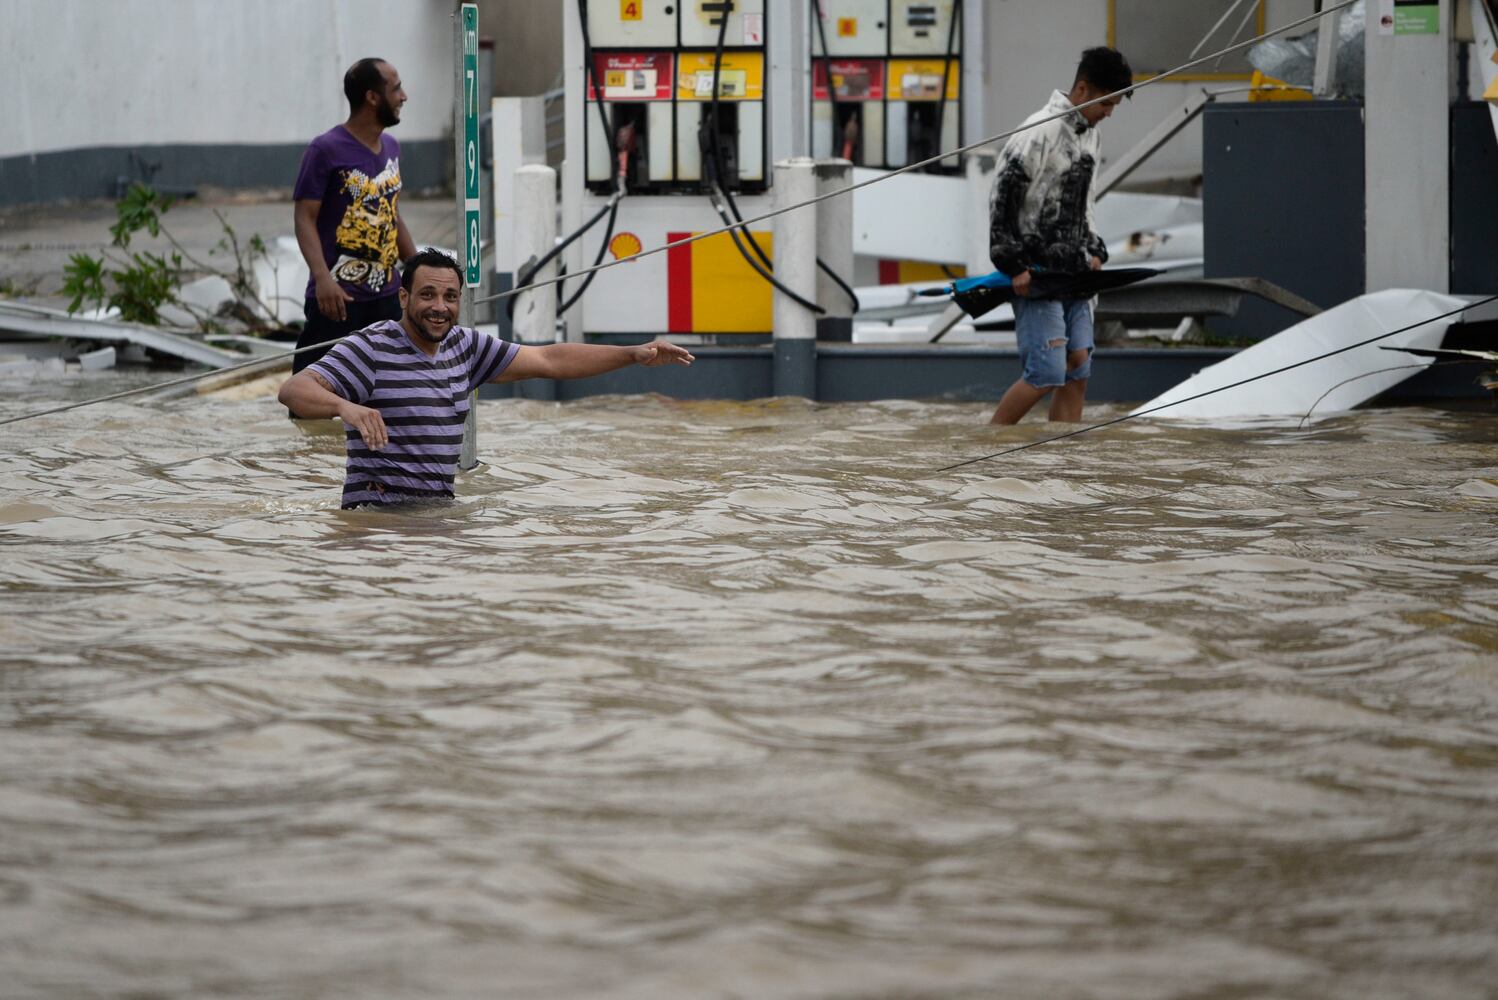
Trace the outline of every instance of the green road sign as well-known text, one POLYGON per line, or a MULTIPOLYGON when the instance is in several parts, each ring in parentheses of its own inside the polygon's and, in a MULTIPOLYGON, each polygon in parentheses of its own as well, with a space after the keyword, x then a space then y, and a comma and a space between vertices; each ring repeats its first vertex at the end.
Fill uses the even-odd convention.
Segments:
POLYGON ((477 61, 478 49, 478 8, 476 4, 466 3, 461 6, 463 69, 464 150, 460 167, 464 196, 466 285, 477 288, 481 283, 481 246, 479 145, 479 87, 477 61))
POLYGON ((1426 0, 1396 0, 1394 12, 1394 31, 1395 35, 1418 34, 1440 34, 1440 4, 1426 0))

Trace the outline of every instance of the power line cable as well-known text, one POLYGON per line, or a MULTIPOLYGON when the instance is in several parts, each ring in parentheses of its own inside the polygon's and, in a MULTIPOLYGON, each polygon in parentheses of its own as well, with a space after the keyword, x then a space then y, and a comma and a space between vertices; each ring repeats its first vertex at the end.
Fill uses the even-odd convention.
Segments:
MULTIPOLYGON (((1354 5, 1360 0, 1342 0, 1335 4, 1253 38, 1184 64, 1111 94, 1104 95, 1075 106, 1073 110, 1058 113, 959 148, 879 175, 843 188, 818 195, 801 203, 782 207, 716 230, 692 235, 633 255, 597 265, 570 275, 545 280, 475 300, 474 305, 513 297, 524 292, 560 283, 570 277, 579 277, 638 260, 766 221, 784 214, 860 190, 902 174, 915 171, 940 161, 997 143, 1028 129, 1035 128, 1071 114, 1076 110, 1125 96, 1222 56, 1299 27, 1354 5)), ((149 393, 269 362, 292 357, 304 351, 323 349, 347 338, 317 344, 174 380, 0 420, 0 426, 29 419, 68 411, 86 406, 149 393)), ((600 220, 611 208, 606 205, 588 225, 600 220)), ((1006 452, 973 460, 978 461, 1000 456, 1006 452)), ((1073 432, 1055 439, 1073 436, 1078 432, 1073 432)), ((612 139, 605 124, 605 136, 612 139)), ((581 233, 574 233, 569 242, 581 233)))
POLYGON ((1276 375, 1464 313, 1498 300, 1498 293, 1434 317, 1310 358, 1222 386, 1144 410, 1137 410, 1119 417, 990 454, 956 463, 936 470, 941 473, 1079 436, 1213 395, 1276 375))
MULTIPOLYGON (((1061 111, 995 135, 883 173, 873 178, 818 195, 803 202, 774 209, 724 228, 691 235, 629 256, 578 272, 573 277, 634 262, 722 234, 731 229, 743 229, 828 200, 850 194, 903 174, 916 171, 948 159, 996 144, 1024 131, 1064 118, 1084 108, 1125 97, 1211 61, 1249 47, 1261 41, 1285 33, 1352 6, 1361 0, 1342 0, 1335 4, 1254 37, 1185 63, 1122 89, 1073 106, 1071 110, 1061 111)), ((475 305, 516 294, 515 289, 475 300, 475 305)), ((559 279, 550 279, 530 287, 539 287, 559 279)))
MULTIPOLYGON (((714 56, 711 97, 708 114, 699 127, 699 144, 707 169, 711 202, 722 222, 729 227, 744 220, 732 193, 720 134, 721 73, 726 47, 727 30, 732 2, 723 4, 714 56)), ((771 259, 748 228, 744 228, 741 233, 736 229, 730 229, 729 234, 741 256, 759 276, 777 290, 816 315, 824 315, 826 310, 814 302, 800 295, 775 278, 771 259)))
POLYGON ((324 341, 284 352, 260 356, 247 361, 195 374, 118 392, 99 397, 0 419, 0 426, 65 412, 96 404, 152 393, 234 372, 262 366, 269 367, 271 363, 291 358, 305 352, 328 349, 355 334, 350 334, 335 340, 324 341))
MULTIPOLYGON (((1311 418, 1317 406, 1328 396, 1343 386, 1362 379, 1397 371, 1418 370, 1456 365, 1472 365, 1489 363, 1477 358, 1452 361, 1437 361, 1426 364, 1417 363, 1400 365, 1357 374, 1334 384, 1319 396, 1297 423, 1297 430, 1303 429, 1311 418)), ((1396 348, 1384 348, 1384 350, 1399 350, 1396 348)))
MULTIPOLYGON (((588 26, 587 0, 579 0, 580 26, 583 38, 586 63, 585 78, 591 78, 598 115, 608 143, 611 165, 611 176, 615 190, 611 203, 607 226, 594 261, 595 266, 603 262, 612 241, 618 216, 618 204, 628 189, 619 152, 617 135, 612 130, 603 102, 603 85, 597 78, 594 53, 588 26)), ((596 271, 587 275, 578 290, 559 304, 556 316, 564 315, 586 292, 596 276, 596 271)), ((562 297, 564 286, 558 283, 557 296, 562 297)))

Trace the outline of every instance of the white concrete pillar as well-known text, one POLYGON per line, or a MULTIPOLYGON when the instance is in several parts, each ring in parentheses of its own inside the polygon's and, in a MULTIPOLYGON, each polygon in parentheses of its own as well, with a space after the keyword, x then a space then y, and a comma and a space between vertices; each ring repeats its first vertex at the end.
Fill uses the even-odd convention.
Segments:
MULTIPOLYGON (((492 185, 491 211, 494 259, 494 292, 504 292, 514 287, 517 269, 523 261, 516 259, 515 225, 516 219, 515 170, 522 165, 545 162, 545 111, 543 98, 538 97, 499 97, 491 101, 492 185)), ((499 335, 505 339, 514 339, 505 302, 500 302, 496 313, 499 335)))
POLYGON ((1380 16, 1394 5, 1371 0, 1365 39, 1366 77, 1365 91, 1366 281, 1368 293, 1397 286, 1445 292, 1449 289, 1449 121, 1452 0, 1440 0, 1439 34, 1391 34, 1380 23, 1380 16))
MULTIPOLYGON (((806 0, 767 0, 765 23, 770 26, 766 40, 770 71, 765 82, 768 106, 774 110, 768 119, 770 158, 794 154, 809 148, 810 112, 809 96, 812 49, 807 37, 811 27, 806 0)), ((684 9, 682 17, 691 16, 684 9)), ((677 5, 687 7, 683 0, 677 5)))
MULTIPOLYGON (((816 314, 777 289, 773 292, 774 391, 777 396, 793 395, 816 399, 816 314)), ((816 296, 817 206, 809 205, 773 217, 773 247, 776 279, 782 285, 807 301, 814 301, 816 296)), ((774 168, 773 205, 777 209, 804 204, 817 196, 816 161, 806 156, 776 162, 774 168)))
MULTIPOLYGON (((853 195, 838 195, 818 203, 816 207, 817 258, 834 274, 851 288, 854 283, 853 218, 853 195)), ((827 312, 816 320, 817 340, 846 342, 851 340, 854 307, 850 295, 820 266, 816 266, 817 293, 815 301, 827 312)), ((816 162, 817 196, 849 188, 853 182, 853 164, 846 159, 827 159, 816 162)))
MULTIPOLYGON (((555 247, 557 238, 556 193, 556 171, 544 165, 528 164, 514 170, 515 206, 515 254, 518 283, 538 260, 555 247)), ((557 340, 557 289, 555 285, 547 285, 533 291, 523 291, 516 296, 512 327, 515 342, 524 345, 547 345, 557 340)), ((550 380, 528 380, 516 384, 516 394, 523 399, 556 400, 556 383, 550 380)), ((531 284, 555 278, 559 272, 557 260, 552 260, 530 279, 531 284)))
MULTIPOLYGON (((514 171, 515 207, 515 258, 521 278, 531 269, 532 263, 552 250, 556 243, 556 172, 551 167, 530 163, 514 171)), ((556 286, 549 285, 534 291, 523 291, 516 296, 513 325, 516 341, 523 344, 547 344, 555 341, 557 297, 556 286)), ((530 278, 531 282, 547 281, 558 276, 557 262, 553 260, 530 278)))

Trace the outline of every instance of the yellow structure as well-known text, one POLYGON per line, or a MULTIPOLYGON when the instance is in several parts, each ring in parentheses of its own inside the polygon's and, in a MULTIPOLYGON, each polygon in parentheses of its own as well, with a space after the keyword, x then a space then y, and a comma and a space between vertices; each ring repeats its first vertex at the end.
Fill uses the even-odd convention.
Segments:
POLYGON ((1266 75, 1256 69, 1251 78, 1251 91, 1249 97, 1249 102, 1292 101, 1313 100, 1314 96, 1310 91, 1290 85, 1281 80, 1266 75))

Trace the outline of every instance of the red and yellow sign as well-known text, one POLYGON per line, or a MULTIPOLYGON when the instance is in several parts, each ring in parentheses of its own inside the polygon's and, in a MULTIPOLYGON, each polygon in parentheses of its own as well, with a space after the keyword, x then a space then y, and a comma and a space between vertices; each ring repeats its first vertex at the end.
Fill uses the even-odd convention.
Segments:
POLYGON ((839 17, 837 23, 837 34, 839 37, 846 38, 856 37, 858 33, 858 19, 853 17, 839 17))
MULTIPOLYGON (((666 251, 668 274, 668 331, 674 333, 764 333, 773 329, 773 288, 744 260, 727 232, 666 251)), ((773 242, 770 232, 754 232, 755 241, 773 258, 773 242)), ((683 240, 695 234, 683 232, 667 233, 668 243, 683 240)))
POLYGON ((942 96, 942 80, 946 78, 946 98, 950 101, 958 99, 960 90, 961 65, 959 60, 927 59, 918 60, 896 59, 889 61, 890 101, 939 101, 942 96))
POLYGON ((610 101, 635 100, 667 100, 671 98, 673 83, 673 57, 671 53, 654 52, 650 53, 616 53, 594 54, 594 69, 588 95, 588 101, 596 100, 595 87, 600 80, 603 85, 603 99, 610 101))
POLYGON ((645 0, 620 0, 620 21, 639 21, 643 20, 642 4, 645 0))
MULTIPOLYGON (((760 101, 764 100, 764 56, 762 52, 729 52, 724 54, 719 77, 719 98, 725 101, 739 100, 760 101)), ((707 101, 712 100, 715 54, 710 52, 682 52, 680 58, 676 92, 678 101, 707 101)))
MULTIPOLYGON (((832 75, 838 101, 879 101, 884 98, 886 65, 882 59, 845 59, 831 61, 832 75)), ((827 60, 818 60, 813 63, 813 100, 828 101, 827 74, 827 60)))

